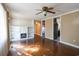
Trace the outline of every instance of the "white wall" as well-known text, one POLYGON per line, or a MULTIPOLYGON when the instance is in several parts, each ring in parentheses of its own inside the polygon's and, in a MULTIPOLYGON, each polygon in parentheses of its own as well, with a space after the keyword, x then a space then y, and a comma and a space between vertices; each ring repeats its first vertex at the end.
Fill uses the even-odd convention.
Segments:
POLYGON ((60 33, 61 37, 61 41, 64 42, 77 46, 79 46, 79 11, 77 12, 72 13, 65 15, 61 16, 61 35, 60 33))
POLYGON ((7 23, 6 12, 3 8, 1 4, 0 5, 0 55, 7 55, 8 53, 8 42, 7 29, 7 23))
POLYGON ((9 20, 10 25, 15 26, 25 26, 29 27, 27 26, 31 27, 29 26, 35 26, 33 24, 33 20, 31 19, 24 19, 20 18, 22 19, 18 18, 19 19, 16 18, 14 19, 9 20))
POLYGON ((49 39, 53 40, 53 18, 52 17, 45 20, 45 37, 49 39))

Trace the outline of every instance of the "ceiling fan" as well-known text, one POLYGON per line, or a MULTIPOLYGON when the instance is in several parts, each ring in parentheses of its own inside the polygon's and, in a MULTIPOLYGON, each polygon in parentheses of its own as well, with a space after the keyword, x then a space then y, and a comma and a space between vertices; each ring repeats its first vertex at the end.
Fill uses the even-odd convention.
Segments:
POLYGON ((44 16, 46 16, 48 12, 49 13, 55 14, 56 12, 50 10, 53 10, 55 8, 51 7, 44 6, 44 7, 41 8, 43 9, 36 9, 41 12, 36 13, 36 15, 37 15, 41 13, 44 13, 44 16))

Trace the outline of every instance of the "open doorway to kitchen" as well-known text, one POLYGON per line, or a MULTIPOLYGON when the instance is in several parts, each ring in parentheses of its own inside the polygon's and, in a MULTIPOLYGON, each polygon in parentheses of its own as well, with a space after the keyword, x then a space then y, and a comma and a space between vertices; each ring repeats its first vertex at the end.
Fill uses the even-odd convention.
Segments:
POLYGON ((58 18, 54 18, 54 22, 53 20, 54 24, 54 34, 53 32, 54 36, 54 40, 56 41, 60 41, 60 17, 56 17, 58 18))

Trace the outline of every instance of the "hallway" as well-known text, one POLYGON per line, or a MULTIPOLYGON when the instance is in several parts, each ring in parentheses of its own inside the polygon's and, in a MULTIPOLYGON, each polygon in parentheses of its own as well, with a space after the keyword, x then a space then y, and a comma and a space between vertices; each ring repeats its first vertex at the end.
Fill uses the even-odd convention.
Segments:
POLYGON ((38 37, 36 34, 34 39, 30 39, 26 41, 24 41, 12 42, 11 45, 9 56, 74 56, 72 55, 76 56, 74 55, 79 55, 79 49, 74 48, 60 43, 49 39, 45 39, 44 43, 43 41, 42 43, 42 39, 39 35, 38 37), (27 43, 27 41, 28 41, 28 42, 27 43), (47 45, 47 43, 48 43, 48 44, 47 45))

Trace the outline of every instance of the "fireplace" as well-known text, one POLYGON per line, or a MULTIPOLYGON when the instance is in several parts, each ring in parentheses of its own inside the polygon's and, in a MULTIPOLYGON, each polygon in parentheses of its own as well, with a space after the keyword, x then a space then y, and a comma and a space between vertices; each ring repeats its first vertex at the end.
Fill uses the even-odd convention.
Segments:
POLYGON ((21 33, 20 36, 22 38, 27 38, 27 34, 25 33, 21 33))

